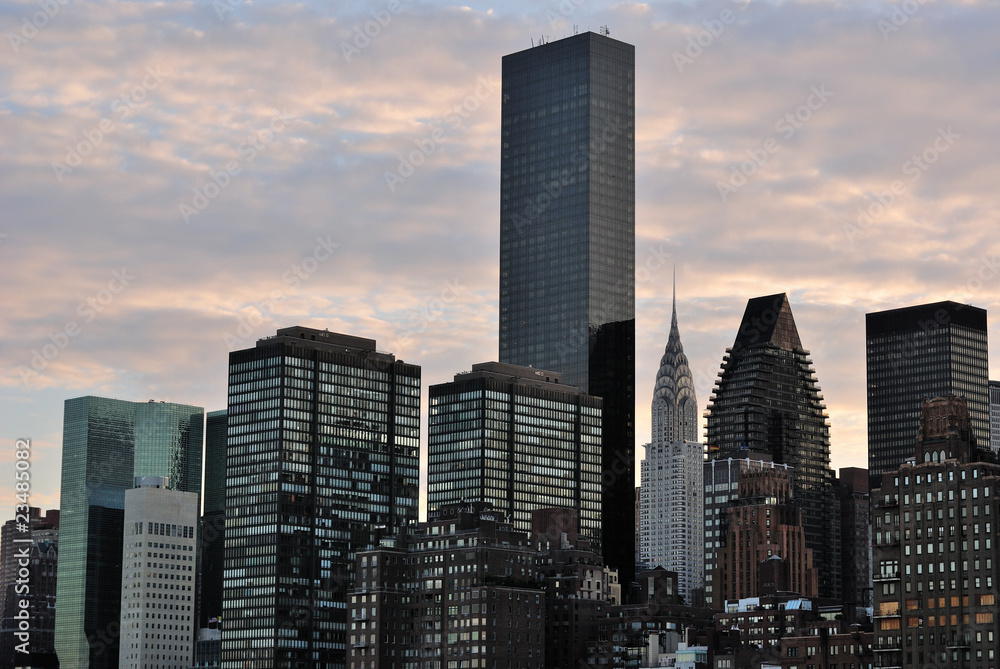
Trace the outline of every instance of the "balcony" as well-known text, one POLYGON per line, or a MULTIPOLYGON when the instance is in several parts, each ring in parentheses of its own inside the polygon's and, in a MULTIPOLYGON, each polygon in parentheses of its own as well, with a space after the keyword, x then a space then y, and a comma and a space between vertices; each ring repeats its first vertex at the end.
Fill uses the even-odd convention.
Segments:
POLYGON ((368 646, 368 642, 367 637, 363 636, 356 641, 351 642, 351 646, 354 648, 364 648, 368 646))

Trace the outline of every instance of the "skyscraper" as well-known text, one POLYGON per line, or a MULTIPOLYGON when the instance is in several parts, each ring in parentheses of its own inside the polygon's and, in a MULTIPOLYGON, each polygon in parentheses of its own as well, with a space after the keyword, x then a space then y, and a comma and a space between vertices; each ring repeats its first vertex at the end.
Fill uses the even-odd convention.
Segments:
POLYGON ((923 401, 914 461, 882 474, 882 487, 872 492, 875 519, 873 557, 875 644, 875 666, 911 669, 939 666, 983 669, 997 666, 997 650, 1000 639, 1000 616, 997 605, 997 567, 1000 556, 995 523, 1000 512, 1000 465, 981 462, 965 398, 950 396, 923 401))
POLYGON ((532 510, 556 506, 578 511, 578 532, 598 545, 601 537, 601 400, 560 382, 557 373, 496 363, 474 364, 471 372, 456 374, 453 381, 429 388, 428 453, 428 512, 453 503, 481 501, 490 503, 495 510, 509 515, 514 527, 524 532, 531 529, 532 510))
POLYGON ((882 473, 895 469, 914 454, 914 442, 918 430, 923 399, 951 394, 966 397, 973 430, 980 445, 990 444, 988 384, 988 356, 986 311, 976 307, 946 301, 866 314, 867 399, 869 470, 872 488, 879 487, 882 473))
POLYGON ((196 536, 199 502, 198 493, 169 490, 167 477, 143 476, 135 478, 135 487, 125 492, 119 668, 124 669, 185 669, 191 666, 196 623, 195 606, 196 536))
POLYGON ((698 412, 693 379, 680 339, 674 295, 670 333, 657 375, 652 403, 652 440, 646 447, 646 454, 641 464, 640 511, 639 531, 640 545, 640 562, 649 567, 659 566, 677 573, 679 593, 689 605, 692 601, 692 591, 703 586, 704 554, 699 550, 692 551, 691 546, 701 546, 704 539, 703 469, 704 451, 702 444, 697 441, 698 412))
POLYGON ((374 546, 377 526, 401 527, 417 520, 418 459, 420 408, 420 368, 395 359, 394 355, 376 351, 376 341, 303 327, 289 327, 257 342, 256 347, 230 353, 228 427, 226 463, 224 608, 222 636, 222 667, 233 669, 342 669, 346 661, 347 593, 353 586, 355 552, 374 546))
POLYGON ((65 401, 62 465, 59 553, 55 644, 61 667, 68 669, 115 669, 118 665, 125 490, 132 488, 135 476, 169 476, 171 488, 200 494, 204 412, 201 407, 159 402, 136 402, 87 396, 65 401))
POLYGON ((819 574, 819 596, 839 599, 841 593, 840 572, 840 513, 834 473, 830 466, 829 427, 825 408, 808 352, 802 346, 786 295, 778 294, 749 300, 733 346, 728 349, 708 407, 707 424, 708 449, 710 458, 756 458, 765 453, 776 463, 789 465, 793 470, 793 501, 801 511, 807 546, 813 550, 815 565, 819 574))
POLYGON ((607 473, 603 495, 604 557, 628 584, 634 570, 634 398, 635 374, 634 277, 635 273, 634 204, 634 47, 590 31, 503 57, 500 237, 500 362, 561 372, 565 383, 604 400, 603 467, 607 473))

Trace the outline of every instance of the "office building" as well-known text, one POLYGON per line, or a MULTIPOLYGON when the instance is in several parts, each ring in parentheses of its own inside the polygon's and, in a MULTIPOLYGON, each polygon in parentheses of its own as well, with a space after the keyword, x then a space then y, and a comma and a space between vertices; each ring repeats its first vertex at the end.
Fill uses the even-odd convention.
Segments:
POLYGON ((226 472, 225 575, 223 585, 222 667, 233 669, 333 669, 346 663, 347 593, 353 586, 355 553, 374 545, 377 526, 400 527, 416 521, 420 406, 420 368, 378 351, 374 340, 303 327, 288 327, 246 349, 230 353, 226 472))
POLYGON ((89 396, 66 400, 64 412, 60 527, 55 646, 62 669, 114 669, 118 666, 125 492, 133 486, 135 476, 167 476, 173 489, 200 494, 204 421, 204 411, 201 407, 161 402, 135 402, 89 396))
POLYGON ((915 451, 915 463, 907 463, 882 475, 882 488, 873 491, 874 515, 874 606, 876 666, 910 668, 936 666, 976 669, 996 668, 1000 626, 997 604, 997 566, 1000 559, 996 525, 1000 508, 1000 465, 979 461, 976 433, 970 417, 966 398, 953 396, 924 401, 915 451))
POLYGON ((713 578, 713 595, 718 602, 731 601, 784 591, 807 597, 816 597, 818 589, 818 575, 813 565, 813 552, 806 545, 800 510, 792 501, 791 471, 783 468, 765 468, 753 471, 744 471, 740 477, 737 498, 730 501, 727 511, 727 537, 719 551, 713 578), (771 593, 761 592, 767 583, 774 584, 771 593), (763 577, 767 569, 771 570, 768 578, 763 577))
POLYGON ((532 514, 531 544, 537 551, 538 575, 545 587, 546 612, 544 617, 545 637, 545 655, 544 668, 549 669, 569 669, 586 664, 588 642, 595 640, 599 634, 599 627, 605 623, 610 607, 622 603, 621 585, 616 571, 605 566, 599 553, 594 551, 589 541, 577 533, 578 524, 576 510, 561 508, 535 510, 532 514))
POLYGON ((28 507, 26 513, 17 513, 18 517, 3 524, 0 545, 0 669, 29 666, 35 669, 59 667, 54 646, 55 614, 58 553, 59 510, 43 512, 37 507, 28 507), (23 522, 25 515, 28 520, 27 525, 23 522))
POLYGON ((786 294, 778 294, 749 299, 733 346, 728 348, 708 407, 707 422, 707 447, 710 458, 768 458, 777 464, 786 464, 794 470, 792 496, 795 505, 801 510, 807 546, 813 551, 814 564, 819 576, 819 596, 839 601, 841 596, 840 508, 834 473, 830 466, 830 444, 827 414, 808 352, 803 348, 786 294))
POLYGON ((135 487, 125 492, 121 594, 120 646, 119 669, 187 669, 192 663, 196 624, 195 600, 196 532, 199 513, 199 495, 195 492, 169 490, 167 477, 141 476, 135 479, 135 487))
POLYGON ((514 527, 524 532, 531 529, 531 512, 538 508, 559 507, 576 509, 580 533, 599 546, 601 537, 601 399, 582 394, 577 388, 561 383, 558 373, 492 362, 473 365, 472 371, 455 375, 454 381, 429 387, 428 455, 428 509, 432 511, 454 502, 488 501, 496 511, 508 514, 514 527))
POLYGON ((604 400, 603 470, 616 473, 605 480, 602 506, 604 558, 609 565, 619 569, 624 583, 630 582, 635 568, 634 537, 635 454, 634 433, 635 389, 634 46, 589 31, 503 57, 500 237, 500 362, 560 372, 565 383, 604 400))
MULTIPOLYGON (((197 552, 198 566, 198 630, 218 629, 222 611, 224 563, 226 447, 227 439, 227 411, 212 411, 206 415, 204 503, 204 510, 199 522, 199 547, 197 552)), ((202 645, 207 647, 211 640, 219 641, 216 634, 208 634, 202 645)), ((222 651, 213 648, 212 655, 222 651)))
POLYGON ((681 441, 670 443, 652 443, 646 446, 646 456, 641 464, 640 562, 648 567, 662 567, 678 574, 680 595, 685 603, 691 604, 694 590, 703 587, 704 559, 703 552, 690 550, 692 546, 702 546, 704 542, 704 526, 703 445, 698 442, 681 441))
POLYGON ((924 399, 952 394, 967 398, 973 430, 980 445, 990 444, 987 318, 985 309, 946 301, 866 314, 867 406, 870 487, 878 487, 883 473, 897 468, 913 455, 914 441, 918 432, 922 403, 924 399))
POLYGON ((384 538, 379 546, 358 553, 356 565, 357 585, 350 595, 350 621, 348 669, 406 669, 519 667, 523 669, 544 669, 546 595, 537 582, 537 557, 527 533, 517 530, 485 501, 467 504, 445 505, 430 513, 428 523, 384 538))
POLYGON ((709 460, 703 463, 704 492, 703 497, 704 519, 704 605, 720 609, 725 603, 713 595, 713 577, 721 548, 726 545, 728 533, 728 510, 730 503, 738 498, 739 482, 743 473, 757 471, 770 468, 777 468, 785 471, 790 478, 792 474, 787 464, 775 464, 766 453, 758 460, 731 458, 709 460))
POLYGON ((697 441, 698 411, 693 379, 680 339, 674 296, 670 333, 657 375, 652 403, 652 440, 645 448, 646 453, 641 465, 639 536, 640 549, 639 561, 648 567, 658 566, 677 573, 679 594, 690 605, 695 590, 703 587, 704 555, 699 551, 692 551, 690 546, 702 546, 704 539, 703 490, 704 446, 697 441))
POLYGON ((864 609, 871 607, 871 552, 872 540, 871 517, 871 500, 869 488, 869 477, 867 469, 851 467, 839 469, 838 484, 841 514, 841 547, 843 594, 842 599, 845 604, 864 609))
POLYGON ((993 452, 1000 454, 1000 381, 988 381, 989 393, 990 438, 990 447, 993 452))

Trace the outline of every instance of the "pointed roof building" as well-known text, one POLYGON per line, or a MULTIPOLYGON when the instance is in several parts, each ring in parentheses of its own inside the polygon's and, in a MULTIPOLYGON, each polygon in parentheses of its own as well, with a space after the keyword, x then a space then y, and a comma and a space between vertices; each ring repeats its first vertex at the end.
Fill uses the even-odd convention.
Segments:
POLYGON ((698 440, 698 411, 693 379, 680 339, 677 320, 675 287, 670 332, 657 376, 652 404, 652 437, 641 466, 641 479, 639 521, 639 561, 651 567, 661 567, 677 573, 677 592, 688 604, 692 601, 695 591, 703 586, 704 564, 701 552, 690 548, 702 545, 704 538, 703 515, 703 447, 698 440))
POLYGON ((826 410, 808 351, 803 348, 786 294, 782 293, 749 300, 733 345, 727 351, 708 407, 707 420, 707 437, 709 458, 764 458, 793 467, 793 499, 802 512, 807 546, 814 551, 821 597, 839 598, 841 589, 839 559, 839 516, 835 517, 834 473, 830 466, 830 438, 826 410))
POLYGON ((680 338, 678 326, 676 304, 676 281, 675 279, 671 326, 667 343, 660 364, 656 379, 652 403, 652 442, 698 441, 698 410, 693 377, 680 338))

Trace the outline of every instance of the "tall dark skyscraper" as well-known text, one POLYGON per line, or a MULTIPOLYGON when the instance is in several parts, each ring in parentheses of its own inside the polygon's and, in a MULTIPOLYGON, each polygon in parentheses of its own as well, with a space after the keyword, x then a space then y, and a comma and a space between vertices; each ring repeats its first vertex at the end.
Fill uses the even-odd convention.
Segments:
POLYGON ((66 400, 64 414, 55 648, 62 668, 70 669, 111 669, 118 668, 125 491, 133 487, 135 476, 169 476, 171 489, 200 494, 204 421, 204 411, 201 407, 159 402, 135 402, 89 396, 66 400))
POLYGON ((830 467, 830 439, 826 411, 808 352, 803 348, 785 293, 751 299, 747 305, 734 345, 728 349, 708 407, 707 438, 710 458, 759 458, 764 454, 775 463, 789 465, 793 470, 793 496, 795 505, 801 509, 807 547, 812 549, 819 578, 820 597, 840 598, 841 593, 840 572, 840 512, 834 472, 830 467))
POLYGON ((224 558, 225 495, 227 427, 227 410, 208 412, 206 416, 205 445, 204 511, 200 519, 199 544, 196 554, 198 562, 198 628, 218 627, 218 618, 222 617, 224 558))
POLYGON ((228 669, 343 669, 346 657, 347 593, 353 586, 355 552, 374 546, 377 526, 396 528, 417 521, 420 402, 420 368, 376 350, 376 341, 304 327, 289 327, 257 342, 257 347, 230 353, 228 428, 226 462, 224 612, 222 634, 222 667, 228 669))
POLYGON ((503 57, 502 108, 500 306, 500 362, 559 371, 565 383, 604 400, 602 464, 605 473, 602 508, 604 560, 618 569, 623 584, 631 582, 635 560, 635 479, 634 456, 635 357, 634 285, 635 270, 634 173, 634 46, 588 32, 503 57))
POLYGON ((872 488, 879 487, 882 474, 896 469, 908 458, 912 457, 924 399, 952 394, 966 398, 973 432, 979 445, 989 446, 990 440, 987 322, 985 309, 947 301, 866 314, 867 397, 869 470, 872 488))
POLYGON ((560 382, 557 373, 496 363, 473 364, 472 371, 456 375, 454 381, 429 387, 428 490, 428 512, 434 512, 447 504, 478 501, 489 502, 495 510, 508 515, 515 528, 526 532, 531 529, 532 510, 557 506, 577 510, 577 531, 597 544, 601 536, 601 399, 582 394, 578 389, 560 382))

